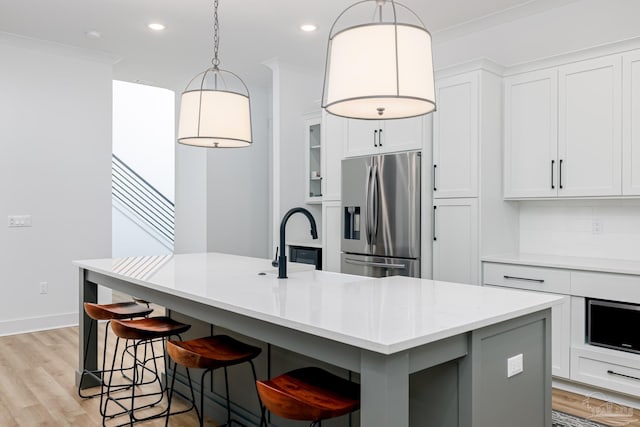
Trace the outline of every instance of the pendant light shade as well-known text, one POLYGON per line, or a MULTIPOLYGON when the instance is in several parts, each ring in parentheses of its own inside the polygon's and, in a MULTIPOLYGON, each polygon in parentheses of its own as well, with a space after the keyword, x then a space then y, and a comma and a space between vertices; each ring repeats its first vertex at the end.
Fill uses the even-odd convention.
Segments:
MULTIPOLYGON (((393 1, 365 0, 351 6, 340 15, 332 27, 329 37, 323 96, 323 106, 329 113, 343 117, 363 119, 394 119, 412 117, 429 113, 435 110, 435 97, 431 42, 431 36, 417 16, 410 9, 393 1), (372 5, 374 2, 377 9, 374 22, 361 23, 341 29, 335 29, 346 13, 357 6, 372 5), (398 23, 398 9, 408 10, 418 23, 398 23), (391 6, 387 14, 390 19, 385 21, 383 13, 385 3, 391 6)), ((367 16, 372 16, 370 8, 367 16)))
POLYGON ((187 145, 216 148, 232 148, 245 147, 252 144, 252 135, 249 91, 240 77, 233 73, 219 68, 220 61, 218 55, 219 45, 218 0, 214 0, 214 57, 212 61, 212 66, 196 76, 191 80, 182 94, 178 131, 178 142, 187 145))
POLYGON ((210 68, 194 78, 182 94, 179 120, 178 141, 183 144, 203 147, 222 148, 233 148, 249 146, 252 142, 250 103, 249 95, 245 85, 235 74, 218 69, 210 68), (236 82, 235 88, 230 86, 230 82, 236 82))

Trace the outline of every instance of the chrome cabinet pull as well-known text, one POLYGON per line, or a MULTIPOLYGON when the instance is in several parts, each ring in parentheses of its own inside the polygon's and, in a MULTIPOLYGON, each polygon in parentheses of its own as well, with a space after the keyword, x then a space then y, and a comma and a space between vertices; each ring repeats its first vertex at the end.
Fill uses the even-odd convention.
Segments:
POLYGON ((374 147, 378 147, 378 145, 377 140, 378 130, 374 130, 374 147))
POLYGON ((554 172, 555 160, 551 160, 551 189, 555 189, 554 180, 554 172))
POLYGON ((563 161, 561 158, 559 161, 559 188, 562 189, 563 189, 562 176, 562 171, 563 161))
POLYGON ((516 280, 529 281, 533 282, 544 283, 544 280, 542 279, 535 279, 527 278, 512 276, 505 275, 503 276, 505 279, 512 280, 516 280))
POLYGON ((382 134, 383 130, 381 129, 379 129, 378 134, 378 146, 381 147, 382 147, 382 134))
POLYGON ((631 379, 635 380, 640 381, 640 378, 633 376, 615 372, 616 371, 608 370, 607 369, 607 374, 613 375, 617 376, 631 379))

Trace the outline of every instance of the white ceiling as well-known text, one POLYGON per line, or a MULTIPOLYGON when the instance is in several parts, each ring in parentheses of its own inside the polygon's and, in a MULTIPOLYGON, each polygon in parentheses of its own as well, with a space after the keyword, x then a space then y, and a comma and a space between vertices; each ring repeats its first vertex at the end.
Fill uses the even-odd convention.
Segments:
MULTIPOLYGON (((129 81, 141 80, 172 89, 179 89, 192 77, 209 65, 212 54, 212 22, 213 0, 0 0, 0 31, 105 52, 120 58, 114 69, 114 78, 129 81), (160 22, 168 26, 164 32, 153 32, 146 27, 149 22, 160 22), (92 29, 102 34, 100 39, 89 39, 84 34, 92 29)), ((269 74, 261 62, 276 57, 316 69, 323 67, 329 28, 339 13, 356 0, 220 0, 219 16, 221 28, 220 56, 223 68, 232 70, 254 84, 263 84, 269 74), (298 26, 308 22, 317 24, 318 32, 302 33, 298 26)), ((567 3, 574 0, 403 0, 402 4, 411 7, 422 19, 436 40, 451 37, 567 3)))

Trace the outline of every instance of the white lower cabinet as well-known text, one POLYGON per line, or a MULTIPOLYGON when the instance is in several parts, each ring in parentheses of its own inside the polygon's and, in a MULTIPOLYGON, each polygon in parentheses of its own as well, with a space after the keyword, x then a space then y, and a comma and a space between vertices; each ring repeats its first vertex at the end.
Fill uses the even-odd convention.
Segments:
POLYGON ((331 202, 324 202, 322 206, 323 254, 323 262, 322 269, 326 271, 336 272, 340 272, 340 256, 341 234, 341 218, 340 214, 341 208, 341 201, 333 201, 331 202))
POLYGON ((478 284, 478 271, 479 267, 478 246, 479 239, 478 232, 478 198, 466 198, 464 199, 434 199, 432 222, 433 232, 433 280, 445 281, 470 284, 478 284))
POLYGON ((552 307, 552 375, 561 378, 570 378, 570 365, 571 317, 571 297, 564 294, 562 304, 552 307))
POLYGON ((571 296, 562 293, 569 292, 571 283, 570 274, 568 270, 484 262, 483 267, 483 285, 497 286, 538 292, 553 293, 562 297, 562 303, 552 307, 552 350, 552 376, 569 379, 570 375, 571 351, 571 296))
POLYGON ((635 396, 640 395, 640 362, 637 355, 592 347, 588 348, 581 348, 577 347, 571 349, 571 379, 583 383, 635 396))

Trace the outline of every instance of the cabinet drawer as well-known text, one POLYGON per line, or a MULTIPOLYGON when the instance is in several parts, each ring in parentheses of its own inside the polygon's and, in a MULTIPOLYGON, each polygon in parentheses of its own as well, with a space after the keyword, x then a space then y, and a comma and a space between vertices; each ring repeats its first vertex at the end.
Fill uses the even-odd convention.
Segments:
POLYGON ((571 284, 569 271, 556 269, 507 264, 491 263, 485 262, 483 265, 483 284, 488 284, 530 290, 563 294, 570 294, 570 290, 571 284))
MULTIPOLYGON (((571 373, 571 379, 576 381, 620 392, 637 396, 640 392, 640 361, 636 362, 630 359, 610 356, 587 350, 572 348, 571 373)), ((630 356, 635 357, 640 358, 640 356, 630 356)))
POLYGON ((576 271, 572 273, 572 294, 578 296, 628 302, 640 304, 640 276, 609 273, 591 272, 576 271))

